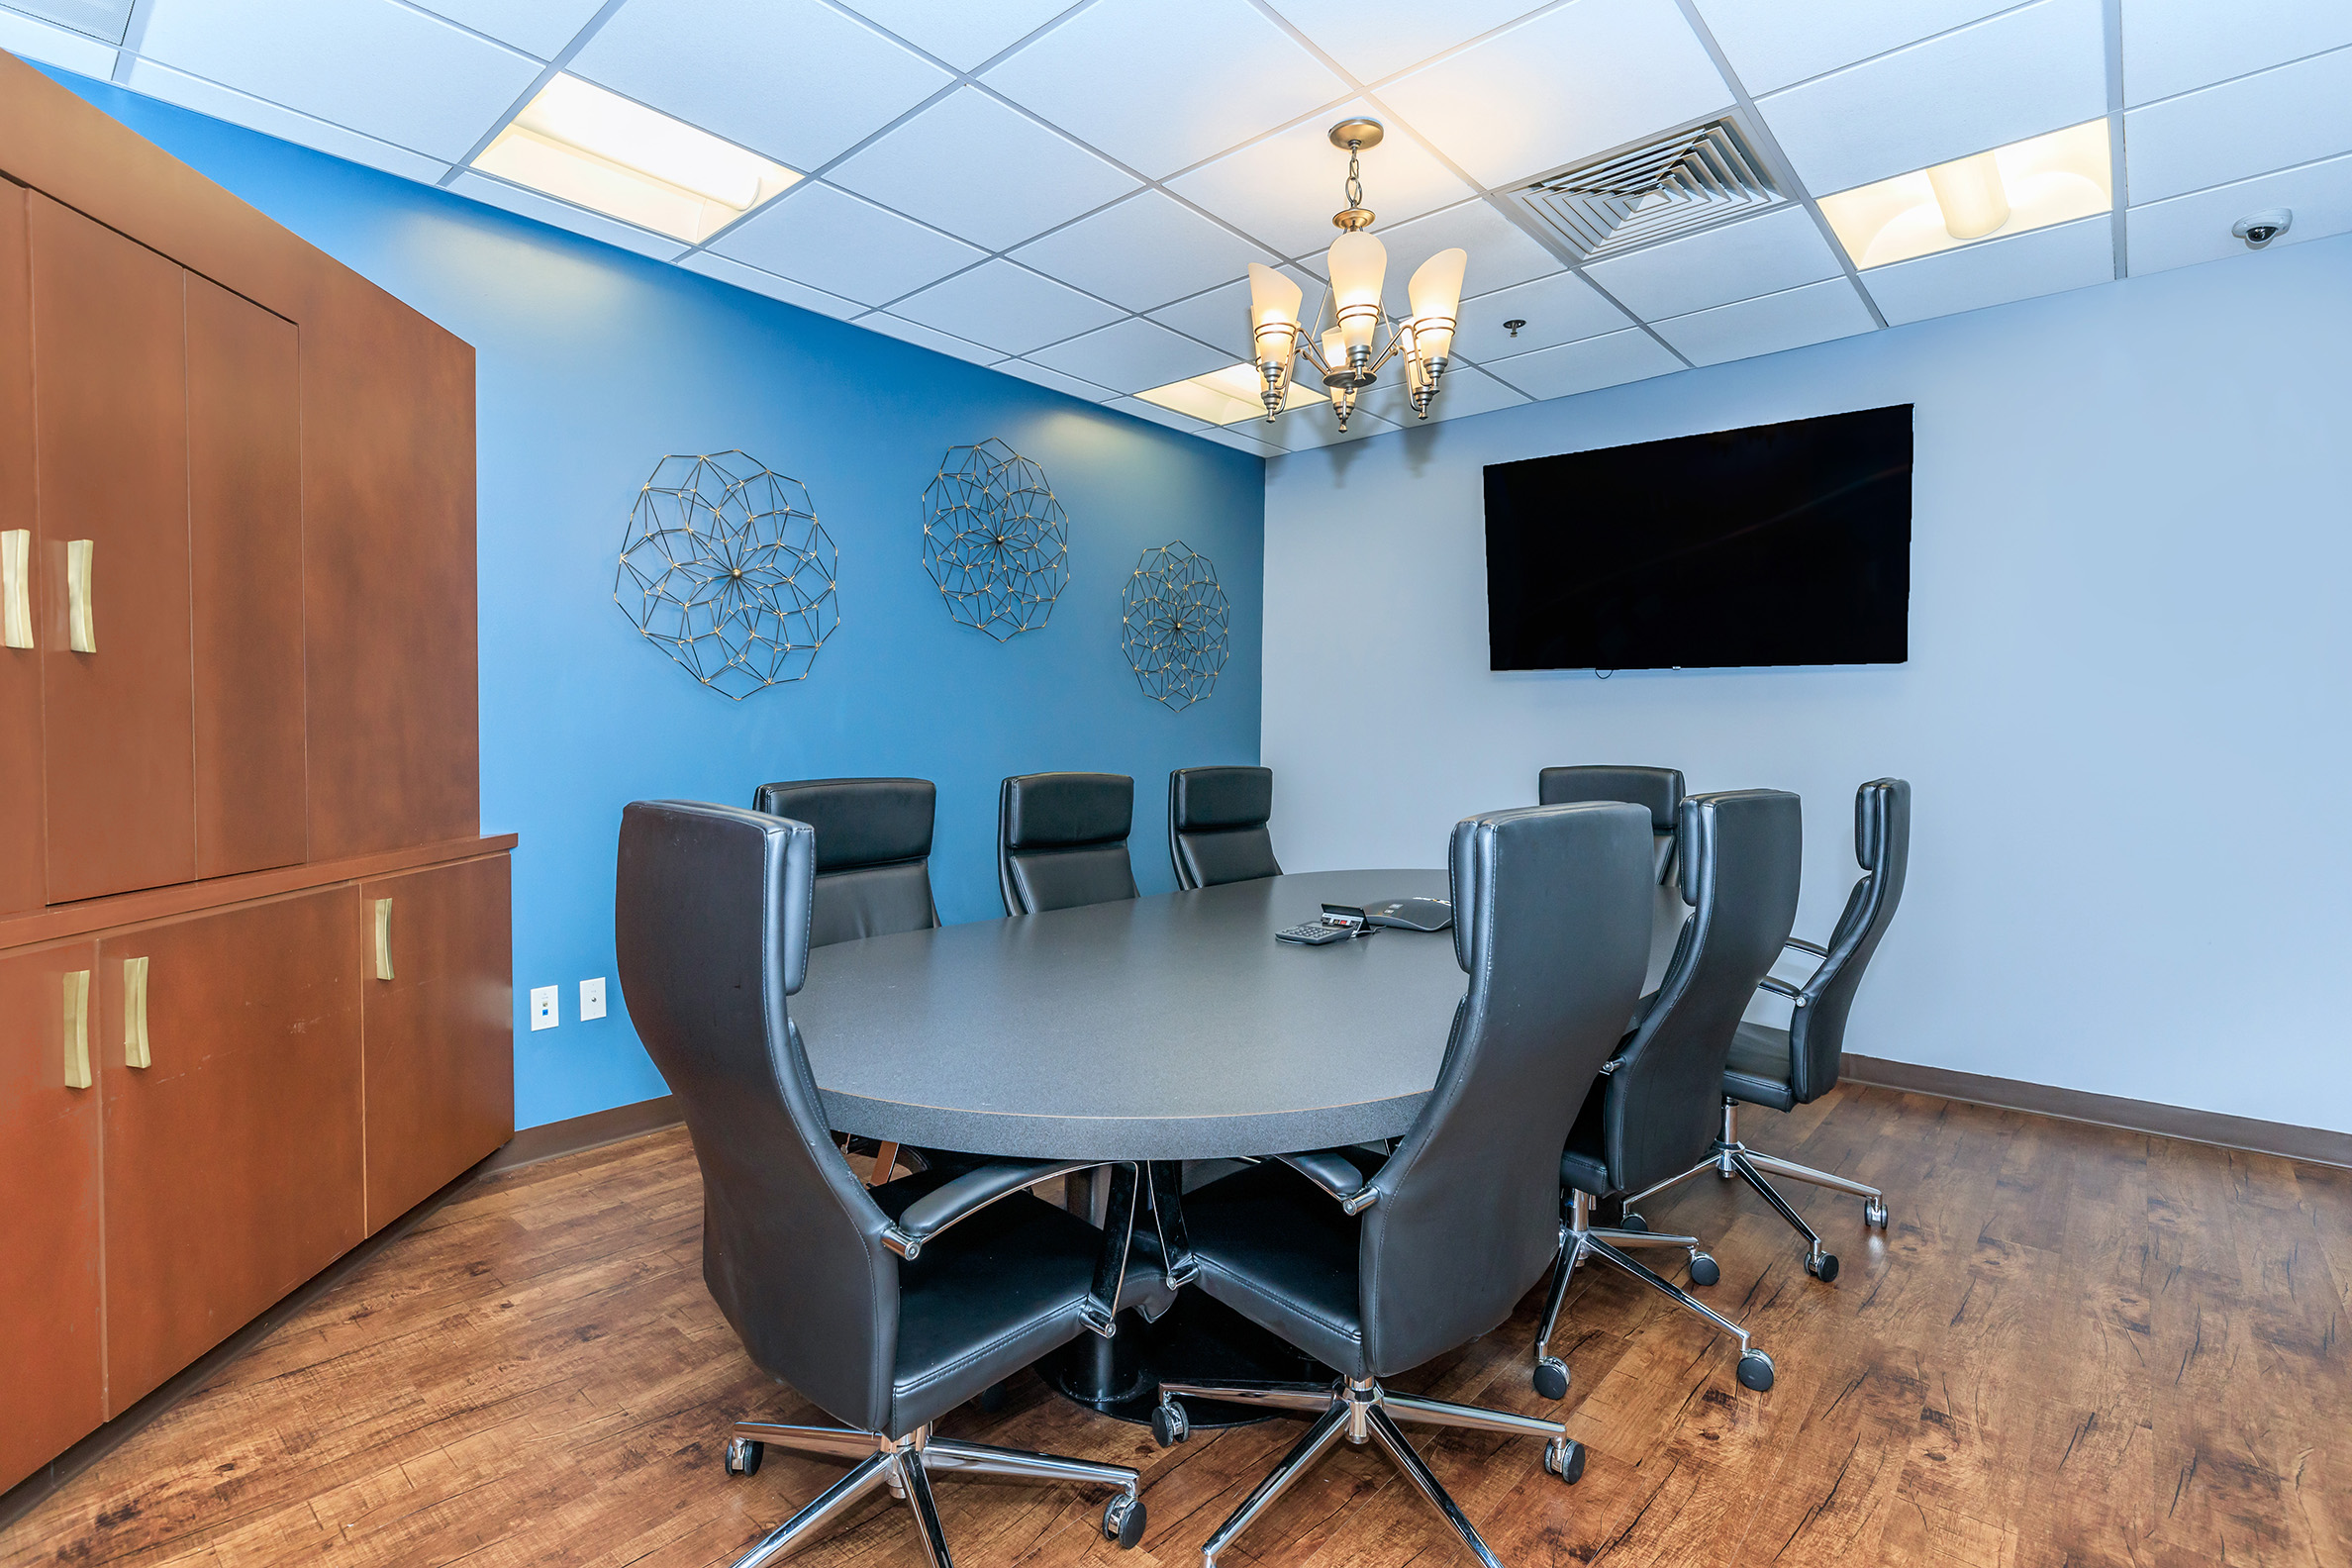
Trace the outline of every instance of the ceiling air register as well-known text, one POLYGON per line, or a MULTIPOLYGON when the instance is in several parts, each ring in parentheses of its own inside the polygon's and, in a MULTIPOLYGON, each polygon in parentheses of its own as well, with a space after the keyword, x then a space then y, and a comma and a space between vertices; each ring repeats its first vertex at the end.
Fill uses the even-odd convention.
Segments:
POLYGON ((1585 261, 1593 261, 1737 220, 1785 204, 1790 199, 1776 189, 1762 163, 1731 121, 1720 118, 1532 182, 1512 194, 1525 210, 1585 261))

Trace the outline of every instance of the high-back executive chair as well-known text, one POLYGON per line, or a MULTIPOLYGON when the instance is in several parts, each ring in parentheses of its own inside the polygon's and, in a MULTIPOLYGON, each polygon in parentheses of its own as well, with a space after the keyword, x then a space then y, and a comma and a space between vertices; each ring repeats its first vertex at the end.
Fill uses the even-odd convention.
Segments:
POLYGON ((1270 768, 1242 766, 1209 766, 1173 770, 1169 776, 1169 836, 1171 860, 1179 889, 1192 889, 1283 875, 1273 851, 1267 825, 1271 814, 1273 776, 1270 768))
POLYGON ((1542 805, 1592 801, 1621 801, 1643 806, 1650 811, 1657 886, 1653 893, 1651 950, 1644 983, 1645 994, 1657 985, 1671 956, 1686 911, 1672 880, 1679 808, 1685 794, 1685 777, 1680 769, 1626 765, 1548 766, 1539 771, 1538 798, 1542 805))
POLYGON ((1774 1364, 1737 1324, 1644 1266, 1622 1248, 1657 1244, 1687 1249, 1694 1284, 1713 1285, 1720 1270, 1693 1236, 1651 1233, 1631 1212, 1617 1228, 1593 1225, 1595 1203, 1626 1194, 1628 1203, 1688 1175, 1713 1144, 1724 1067, 1743 1010, 1781 950, 1794 919, 1801 874, 1802 811, 1799 796, 1776 790, 1751 790, 1688 796, 1680 807, 1677 836, 1678 889, 1691 909, 1660 987, 1585 1098, 1560 1157, 1559 1183, 1569 1191, 1570 1222, 1537 1341, 1534 1381, 1538 1394, 1557 1399, 1568 1389, 1567 1369, 1546 1348, 1572 1273, 1588 1256, 1610 1262, 1734 1335, 1740 1344, 1737 1378, 1748 1389, 1770 1389, 1774 1364))
POLYGON ((935 786, 929 780, 909 778, 845 778, 767 783, 757 790, 753 805, 760 812, 805 823, 816 831, 816 857, 809 944, 814 947, 856 938, 935 928, 939 923, 928 868, 935 816, 935 786))
POLYGON ((754 1363, 842 1421, 843 1429, 738 1421, 724 1454, 730 1474, 754 1473, 766 1445, 855 1461, 852 1470, 740 1557, 736 1568, 754 1568, 791 1550, 877 1486, 887 1485, 915 1511, 931 1568, 951 1568, 930 1486, 934 1471, 1100 1484, 1119 1488, 1102 1520, 1106 1537, 1131 1546, 1145 1524, 1134 1469, 933 1438, 934 1418, 1116 1314, 1124 1299, 1155 1318, 1171 1300, 1156 1263, 1103 1244, 1104 1233, 1023 1189, 1085 1164, 1029 1161, 994 1164, 953 1178, 930 1171, 867 1191, 833 1146, 788 1003, 805 978, 816 846, 808 825, 742 810, 688 802, 636 802, 625 810, 619 844, 616 910, 619 971, 633 1023, 683 1111, 705 1185, 704 1281, 754 1363))
POLYGON ((1164 1444, 1186 1435, 1182 1399, 1235 1401, 1316 1415, 1314 1426, 1204 1545, 1205 1567, 1337 1440, 1376 1441, 1487 1565, 1497 1560, 1396 1424, 1405 1421, 1543 1438, 1545 1469, 1571 1483, 1581 1475, 1585 1453, 1558 1422, 1389 1392, 1380 1383, 1499 1325, 1553 1261, 1558 1224, 1558 1152, 1575 1107, 1613 1049, 1636 993, 1645 953, 1651 835, 1643 813, 1618 803, 1497 811, 1456 825, 1450 854, 1456 958, 1469 977, 1434 1088, 1414 1125, 1385 1163, 1357 1148, 1283 1157, 1210 1184, 1184 1199, 1185 1243, 1206 1292, 1343 1374, 1338 1385, 1164 1383, 1153 1430, 1164 1444))
POLYGON ((1133 810, 1133 780, 1126 775, 1066 772, 1009 777, 1001 784, 998 852, 1001 891, 1008 915, 1030 914, 1138 897, 1127 846, 1133 810))

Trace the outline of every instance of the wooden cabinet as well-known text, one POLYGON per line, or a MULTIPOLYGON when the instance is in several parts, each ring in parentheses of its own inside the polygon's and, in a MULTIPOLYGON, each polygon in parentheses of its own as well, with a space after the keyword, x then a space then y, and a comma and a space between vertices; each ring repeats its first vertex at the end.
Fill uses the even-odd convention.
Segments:
POLYGON ((67 1068, 88 1061, 95 1024, 69 1003, 89 997, 96 963, 94 944, 80 942, 0 957, 0 1259, 5 1259, 6 1283, 0 1290, 0 1389, 5 1389, 6 1418, 0 1421, 0 1487, 30 1472, 104 1420, 101 1298, 99 1097, 90 1079, 67 1068))
POLYGON ((513 1135, 511 930, 508 860, 499 855, 368 881, 359 891, 370 943, 363 990, 366 1130, 366 1229, 374 1232, 506 1142, 513 1135))
POLYGON ((0 916, 36 908, 45 902, 41 671, 33 622, 40 600, 33 580, 40 558, 32 546, 36 515, 31 340, 25 190, 0 182, 0 916))

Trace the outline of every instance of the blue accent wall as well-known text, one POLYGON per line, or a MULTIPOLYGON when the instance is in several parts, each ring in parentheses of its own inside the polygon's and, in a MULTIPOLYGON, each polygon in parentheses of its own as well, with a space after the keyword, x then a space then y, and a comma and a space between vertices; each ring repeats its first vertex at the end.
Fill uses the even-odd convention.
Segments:
POLYGON ((933 875, 942 918, 959 922, 1001 915, 992 857, 997 784, 1005 774, 1054 769, 1126 771, 1138 780, 1132 859, 1146 893, 1173 887, 1164 840, 1164 775, 1178 765, 1256 761, 1260 729, 1263 461, 459 198, 83 79, 51 72, 68 87, 473 344, 477 350, 482 829, 522 835, 514 860, 517 1125, 527 1127, 659 1095, 664 1088, 628 1025, 615 971, 611 916, 615 828, 626 801, 674 796, 745 805, 762 780, 843 775, 918 774, 940 787, 933 875), (806 681, 728 702, 642 641, 612 600, 617 554, 636 494, 661 455, 735 447, 804 482, 839 551, 841 623, 806 681), (946 447, 995 437, 1040 462, 1070 517, 1070 581, 1046 629, 1000 643, 950 621, 921 561, 922 496, 946 447), (1144 548, 1180 539, 1213 559, 1231 602, 1231 655, 1211 701, 1174 713, 1142 695, 1121 652, 1120 591, 1144 548), (561 1026, 532 1033, 523 1015, 530 987, 561 986, 561 1026), (613 1016, 584 1025, 576 1018, 578 981, 609 976, 613 1016))

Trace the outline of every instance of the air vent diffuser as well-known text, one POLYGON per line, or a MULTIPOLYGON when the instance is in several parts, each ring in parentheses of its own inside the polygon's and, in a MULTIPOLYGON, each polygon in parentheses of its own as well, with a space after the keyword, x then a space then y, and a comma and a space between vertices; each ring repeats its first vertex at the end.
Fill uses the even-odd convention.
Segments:
POLYGON ((1535 181, 1513 194, 1584 260, 1590 261, 1723 224, 1787 202, 1736 127, 1727 119, 1711 122, 1535 181))

